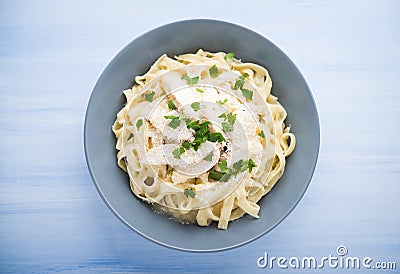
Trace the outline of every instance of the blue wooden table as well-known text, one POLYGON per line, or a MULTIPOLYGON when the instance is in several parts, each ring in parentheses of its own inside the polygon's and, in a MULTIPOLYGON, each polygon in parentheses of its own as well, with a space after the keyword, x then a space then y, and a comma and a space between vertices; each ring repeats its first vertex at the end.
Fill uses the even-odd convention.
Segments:
MULTIPOLYGON (((235 1, 190 1, 0 1, 0 272, 41 273, 57 271, 69 273, 93 272, 132 273, 154 272, 217 273, 304 273, 307 269, 281 268, 275 264, 273 269, 259 267, 256 260, 264 255, 287 258, 313 256, 318 259, 331 254, 338 257, 337 246, 347 247, 348 256, 372 258, 371 266, 380 267, 375 263, 396 262, 396 269, 368 270, 372 273, 399 273, 400 269, 400 129, 398 120, 400 116, 400 1, 394 1, 235 1), (208 18, 224 20, 248 27, 267 37, 287 53, 299 67, 310 84, 319 110, 321 127, 321 144, 320 157, 311 185, 297 208, 272 232, 245 246, 224 252, 201 254, 177 251, 152 243, 133 232, 114 216, 98 195, 87 170, 83 149, 83 130, 84 114, 92 88, 103 68, 122 47, 139 35, 163 24, 190 18, 208 18)), ((352 273, 356 270, 326 265, 318 271, 352 273)))

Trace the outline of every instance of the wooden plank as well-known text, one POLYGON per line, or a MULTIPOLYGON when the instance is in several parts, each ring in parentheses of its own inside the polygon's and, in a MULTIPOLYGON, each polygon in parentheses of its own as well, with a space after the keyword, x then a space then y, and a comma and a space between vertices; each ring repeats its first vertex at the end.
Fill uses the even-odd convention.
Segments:
POLYGON ((258 271, 257 258, 267 252, 272 256, 325 256, 336 253, 336 247, 343 244, 353 256, 369 256, 378 260, 395 260, 400 268, 400 207, 397 195, 400 191, 400 155, 398 119, 400 115, 399 94, 400 30, 399 25, 400 1, 259 1, 252 2, 196 1, 174 2, 158 1, 137 3, 130 1, 107 2, 91 1, 0 1, 0 262, 0 272, 116 272, 185 272, 252 273, 258 271), (313 90, 321 120, 321 151, 316 173, 304 198, 287 219, 269 234, 248 245, 230 251, 208 254, 196 254, 172 250, 150 242, 134 233, 119 221, 102 202, 91 181, 84 159, 82 133, 85 108, 92 88, 101 71, 116 52, 135 37, 153 28, 172 21, 199 17, 216 18, 247 26, 266 36, 286 51, 303 72, 313 90))

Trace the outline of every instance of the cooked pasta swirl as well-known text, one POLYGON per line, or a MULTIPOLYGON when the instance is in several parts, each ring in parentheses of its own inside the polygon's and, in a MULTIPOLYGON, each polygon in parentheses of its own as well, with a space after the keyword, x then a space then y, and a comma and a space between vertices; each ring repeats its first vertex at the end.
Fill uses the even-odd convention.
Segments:
POLYGON ((240 218, 246 213, 257 218, 260 208, 257 202, 268 193, 283 174, 287 157, 293 152, 296 142, 295 136, 285 124, 287 113, 276 97, 271 95, 272 81, 266 69, 258 64, 244 63, 223 52, 213 53, 200 50, 194 54, 185 54, 177 56, 173 59, 164 54, 151 66, 148 72, 141 76, 136 76, 133 87, 122 92, 126 98, 126 104, 119 112, 112 128, 117 140, 116 144, 118 165, 129 174, 131 191, 139 198, 152 204, 156 210, 168 213, 184 223, 191 222, 206 227, 216 220, 219 229, 227 229, 229 221, 240 218))

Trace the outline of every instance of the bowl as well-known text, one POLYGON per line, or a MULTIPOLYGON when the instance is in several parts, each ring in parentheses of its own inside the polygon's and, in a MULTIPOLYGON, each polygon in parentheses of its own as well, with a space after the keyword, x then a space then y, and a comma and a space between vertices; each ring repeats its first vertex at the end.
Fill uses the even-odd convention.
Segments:
POLYGON ((86 111, 84 131, 84 141, 86 160, 92 178, 101 197, 114 214, 129 227, 144 237, 162 245, 181 250, 200 252, 218 251, 243 245, 269 232, 288 216, 303 196, 310 182, 317 162, 320 136, 318 114, 310 89, 301 73, 295 65, 278 47, 262 36, 251 30, 228 22, 198 19, 176 22, 159 27, 142 35, 131 42, 114 57, 101 74, 92 92, 86 111), (273 82, 272 94, 276 96, 289 113, 285 123, 291 125, 291 130, 296 136, 297 142, 295 150, 287 160, 285 172, 273 189, 259 201, 260 209, 259 220, 247 215, 229 224, 228 230, 218 230, 215 224, 205 227, 194 225, 184 225, 165 216, 156 214, 147 203, 141 201, 130 191, 128 175, 117 166, 115 145, 116 141, 111 128, 117 113, 126 101, 121 91, 134 85, 134 77, 145 73, 158 57, 165 53, 171 57, 185 53, 195 53, 199 48, 212 52, 234 52, 236 57, 244 61, 260 64, 268 69, 273 82))

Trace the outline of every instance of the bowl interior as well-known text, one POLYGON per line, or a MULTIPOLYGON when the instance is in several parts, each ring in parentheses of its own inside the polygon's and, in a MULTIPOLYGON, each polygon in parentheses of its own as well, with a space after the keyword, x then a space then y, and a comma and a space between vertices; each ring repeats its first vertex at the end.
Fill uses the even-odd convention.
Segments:
POLYGON ((250 241, 268 232, 283 220, 297 204, 303 195, 310 181, 317 161, 319 146, 319 125, 317 111, 309 88, 300 72, 287 56, 273 44, 258 34, 245 28, 229 23, 211 20, 189 20, 166 25, 144 34, 127 45, 107 66, 96 83, 89 102, 86 114, 84 138, 87 163, 94 182, 102 198, 114 213, 126 224, 140 234, 158 243, 174 248, 193 251, 211 251, 227 249, 250 241), (193 53, 200 49, 212 52, 234 52, 236 57, 245 62, 257 63, 267 68, 273 81, 272 92, 286 109, 288 113, 286 123, 292 126, 291 130, 296 135, 297 143, 295 150, 287 160, 285 173, 269 194, 260 200, 260 219, 255 219, 249 216, 245 216, 237 221, 231 222, 227 231, 218 230, 215 225, 206 228, 193 225, 183 225, 166 217, 155 214, 146 203, 140 201, 130 192, 128 176, 116 164, 115 139, 111 129, 117 113, 126 101, 121 91, 133 85, 135 76, 144 74, 159 56, 165 53, 171 57, 184 53, 193 53))

